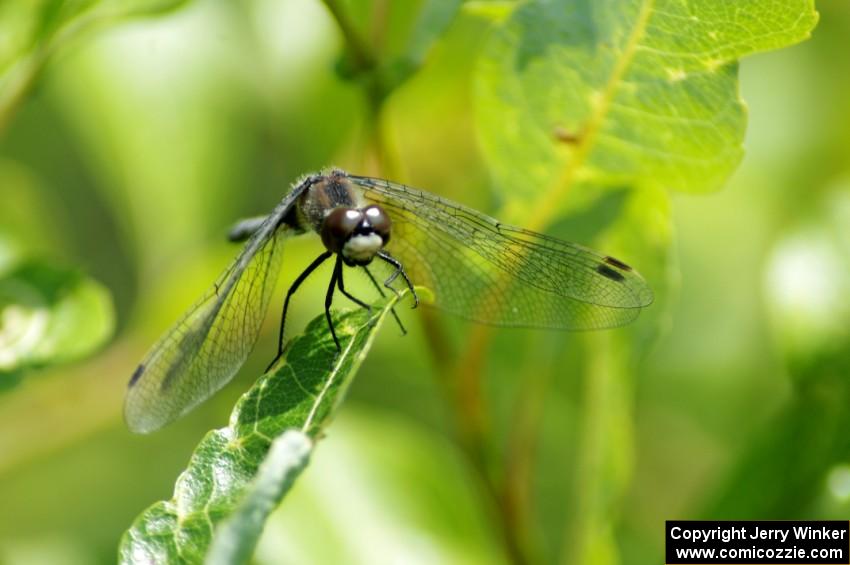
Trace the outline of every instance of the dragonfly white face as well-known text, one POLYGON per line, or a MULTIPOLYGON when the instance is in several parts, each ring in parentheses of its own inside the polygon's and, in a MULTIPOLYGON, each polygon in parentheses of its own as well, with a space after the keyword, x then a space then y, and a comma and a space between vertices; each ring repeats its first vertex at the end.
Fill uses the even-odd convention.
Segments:
POLYGON ((335 208, 328 211, 319 229, 323 243, 328 250, 341 256, 347 266, 365 266, 370 264, 379 251, 390 241, 391 221, 385 212, 378 205, 371 205, 361 209, 349 208, 335 208))

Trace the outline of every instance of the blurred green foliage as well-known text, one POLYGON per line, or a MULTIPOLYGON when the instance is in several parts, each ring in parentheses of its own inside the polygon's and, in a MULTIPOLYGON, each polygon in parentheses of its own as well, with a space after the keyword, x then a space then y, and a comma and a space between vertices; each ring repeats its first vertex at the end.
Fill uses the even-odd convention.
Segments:
MULTIPOLYGON (((412 184, 499 216, 619 255, 647 276, 659 299, 631 328, 583 335, 517 330, 482 330, 439 317, 420 326, 408 315, 409 336, 384 326, 335 423, 283 505, 271 515, 254 557, 256 563, 497 562, 644 563, 660 561, 665 518, 844 518, 850 508, 847 433, 848 321, 850 70, 846 57, 850 7, 825 1, 813 39, 794 47, 734 62, 739 56, 801 40, 814 23, 809 3, 792 0, 750 22, 748 41, 695 57, 671 55, 735 33, 754 0, 732 15, 712 9, 733 3, 690 2, 700 24, 675 25, 682 13, 646 14, 646 45, 623 71, 625 82, 646 78, 645 99, 620 88, 589 144, 583 127, 594 98, 641 17, 640 3, 565 2, 573 11, 553 13, 561 3, 254 0, 243 2, 132 2, 118 18, 118 2, 0 3, 0 262, 49 257, 45 270, 68 264, 108 287, 114 298, 118 335, 108 349, 86 362, 44 370, 0 397, 0 560, 16 563, 111 563, 121 535, 142 508, 167 497, 201 435, 222 425, 237 397, 251 385, 275 347, 275 315, 240 377, 195 413, 150 438, 130 436, 120 419, 125 382, 148 345, 208 286, 235 251, 221 237, 234 219, 271 210, 295 177, 331 164, 412 184), (669 194, 719 189, 739 161, 742 135, 747 154, 723 190, 697 195, 669 194), (746 134, 736 75, 750 114, 746 134), (653 125, 638 117, 647 110, 657 113, 653 125), (551 207, 537 207, 551 185, 551 207), (699 71, 714 60, 714 74, 699 71)), ((304 268, 321 244, 308 236, 287 245, 281 290, 304 268)), ((322 304, 323 285, 310 285, 294 306, 294 326, 313 318, 322 304)))
POLYGON ((58 267, 43 261, 27 260, 18 263, 0 275, 0 330, 0 389, 9 387, 28 369, 50 364, 65 363, 86 356, 110 337, 113 326, 113 313, 111 300, 106 290, 99 284, 71 270, 58 267))
POLYGON ((215 531, 210 547, 204 560, 211 565, 226 565, 231 563, 248 561, 253 554, 268 517, 272 513, 308 463, 313 444, 309 436, 298 429, 288 429, 273 440, 252 481, 233 512, 215 531))

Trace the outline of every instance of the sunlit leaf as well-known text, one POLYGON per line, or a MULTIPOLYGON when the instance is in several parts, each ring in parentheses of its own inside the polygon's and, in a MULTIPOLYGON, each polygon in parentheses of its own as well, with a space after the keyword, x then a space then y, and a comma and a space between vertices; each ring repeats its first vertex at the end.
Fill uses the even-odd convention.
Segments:
MULTIPOLYGON (((383 53, 380 61, 375 61, 380 79, 381 87, 387 94, 397 88, 419 70, 436 42, 448 28, 461 8, 462 0, 425 0, 419 10, 410 10, 410 6, 399 3, 393 6, 394 10, 412 20, 411 33, 403 38, 399 37, 400 45, 391 46, 390 53, 383 53)), ((357 77, 364 71, 372 71, 376 69, 361 68, 350 58, 350 53, 346 52, 337 64, 337 71, 343 78, 350 79, 357 77)))
POLYGON ((563 562, 608 563, 617 561, 617 543, 606 526, 614 519, 611 502, 625 495, 632 471, 632 439, 630 405, 632 367, 664 327, 676 278, 671 268, 672 229, 668 190, 703 192, 720 188, 740 162, 747 115, 738 91, 738 60, 745 55, 790 45, 807 37, 818 18, 811 0, 720 2, 697 2, 633 0, 627 2, 554 0, 521 4, 496 28, 479 61, 476 79, 477 134, 497 189, 510 215, 568 238, 592 238, 586 242, 634 265, 653 286, 657 300, 634 326, 614 333, 590 336, 580 342, 588 363, 581 374, 584 389, 577 451, 573 456, 577 476, 572 487, 556 493, 577 517, 549 533, 565 541, 557 556, 563 562), (606 192, 626 195, 614 202, 606 192))
POLYGON ((448 28, 461 6, 461 0, 427 0, 419 13, 416 25, 410 37, 406 55, 410 60, 421 63, 436 39, 448 28))
POLYGON ((266 374, 237 402, 227 427, 209 432, 196 449, 186 469, 178 479, 172 500, 155 503, 141 514, 124 536, 120 549, 121 563, 201 562, 211 545, 215 525, 232 514, 240 503, 266 455, 273 440, 287 429, 296 428, 314 440, 318 438, 333 414, 370 347, 380 325, 395 300, 385 303, 370 316, 364 309, 335 316, 335 328, 342 344, 342 352, 338 356, 323 315, 312 320, 302 335, 291 340, 283 363, 276 371, 266 374))
POLYGON ((409 78, 422 66, 435 42, 446 30, 454 19, 461 6, 461 0, 426 0, 418 15, 408 42, 401 55, 388 62, 383 69, 385 87, 390 90, 396 88, 409 78))
POLYGON ((217 529, 213 544, 206 559, 207 565, 228 565, 234 563, 246 562, 251 556, 269 515, 288 491, 306 465, 312 448, 312 443, 307 435, 297 430, 288 430, 273 441, 265 459, 258 469, 256 478, 247 490, 245 496, 232 515, 217 529))
POLYGON ((5 379, 5 373, 16 373, 18 379, 22 370, 75 360, 83 357, 102 345, 112 333, 114 326, 114 313, 110 295, 100 284, 75 271, 36 261, 27 261, 0 275, 0 379, 5 379))
POLYGON ((700 193, 719 188, 740 162, 746 123, 745 107, 738 93, 738 59, 750 54, 786 46, 807 38, 818 19, 811 0, 784 0, 713 1, 645 0, 584 2, 565 0, 529 3, 516 10, 493 35, 480 62, 477 75, 478 135, 490 168, 505 198, 518 200, 543 194, 555 196, 549 205, 564 205, 561 196, 570 186, 648 186, 700 193))

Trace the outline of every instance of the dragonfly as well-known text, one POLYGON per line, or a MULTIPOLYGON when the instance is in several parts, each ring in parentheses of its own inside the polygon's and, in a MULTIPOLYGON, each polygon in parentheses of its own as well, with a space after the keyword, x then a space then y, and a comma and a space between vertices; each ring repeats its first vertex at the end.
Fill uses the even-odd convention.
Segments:
POLYGON ((416 286, 427 287, 433 296, 432 306, 472 321, 499 326, 571 330, 586 330, 618 327, 633 321, 654 298, 650 287, 638 272, 624 262, 576 244, 500 222, 480 212, 427 192, 383 179, 355 175, 336 169, 302 177, 268 215, 241 221, 230 231, 230 240, 245 242, 242 250, 203 296, 156 342, 133 373, 128 386, 124 410, 126 423, 133 432, 149 433, 178 418, 214 394, 234 377, 253 349, 274 291, 283 256, 283 243, 288 236, 312 232, 319 235, 325 250, 291 283, 284 300, 273 367, 285 351, 284 330, 290 299, 311 273, 328 260, 334 263, 324 305, 328 328, 338 351, 340 347, 330 312, 336 290, 363 309, 371 306, 345 289, 345 274, 352 269, 362 269, 379 293, 409 291, 415 308, 419 303, 416 286), (380 283, 374 273, 379 265, 388 276, 380 283))

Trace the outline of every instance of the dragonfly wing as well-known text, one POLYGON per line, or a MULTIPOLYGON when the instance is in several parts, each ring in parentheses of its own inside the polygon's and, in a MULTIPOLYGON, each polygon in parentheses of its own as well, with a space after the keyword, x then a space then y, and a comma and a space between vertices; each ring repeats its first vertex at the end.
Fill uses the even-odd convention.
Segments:
POLYGON ((392 237, 387 247, 388 251, 401 261, 414 283, 429 287, 434 292, 436 306, 468 319, 496 325, 569 329, 596 329, 623 325, 637 317, 641 308, 653 302, 651 289, 639 274, 622 262, 578 245, 501 223, 479 212, 428 193, 384 180, 364 177, 349 177, 362 189, 365 200, 381 205, 393 220, 392 237))
POLYGON ((279 223, 297 196, 293 190, 254 233, 237 258, 193 307, 153 346, 137 369, 130 381, 125 401, 124 414, 128 427, 135 432, 144 433, 157 429, 181 416, 209 397, 231 380, 252 350, 257 338, 278 276, 283 250, 281 244, 287 232, 279 223))

